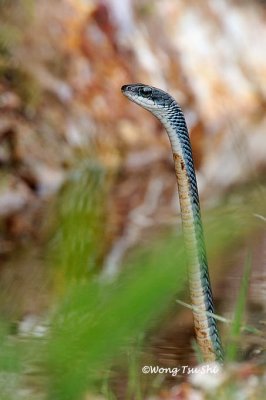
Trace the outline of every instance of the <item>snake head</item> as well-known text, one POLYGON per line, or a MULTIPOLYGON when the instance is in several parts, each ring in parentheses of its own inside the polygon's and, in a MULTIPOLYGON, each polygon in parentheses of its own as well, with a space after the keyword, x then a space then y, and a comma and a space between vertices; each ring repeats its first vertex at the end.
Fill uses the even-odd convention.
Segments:
POLYGON ((151 112, 157 116, 162 112, 167 111, 175 102, 173 98, 167 93, 160 89, 147 85, 140 83, 130 84, 122 86, 121 90, 123 94, 127 97, 132 101, 146 109, 151 112))

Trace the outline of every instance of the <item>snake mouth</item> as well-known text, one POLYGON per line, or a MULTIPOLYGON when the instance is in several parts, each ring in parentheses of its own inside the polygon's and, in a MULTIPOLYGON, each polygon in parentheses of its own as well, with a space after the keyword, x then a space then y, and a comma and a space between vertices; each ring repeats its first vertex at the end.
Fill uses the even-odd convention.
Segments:
POLYGON ((127 91, 128 85, 123 85, 121 88, 121 92, 124 93, 125 93, 126 89, 127 91))
POLYGON ((133 92, 132 85, 128 84, 125 85, 124 84, 121 88, 121 91, 123 95, 124 95, 130 99, 133 100, 131 99, 133 92))
POLYGON ((138 86, 138 84, 126 84, 121 87, 121 91, 123 95, 130 99, 132 101, 136 103, 136 98, 135 100, 136 94, 136 89, 138 86))
POLYGON ((130 85, 123 85, 121 88, 121 92, 124 93, 129 90, 130 90, 130 85))
POLYGON ((133 89, 137 87, 141 84, 125 84, 127 85, 123 85, 121 88, 121 92, 124 94, 128 93, 126 92, 131 92, 135 90, 133 89))
POLYGON ((128 98, 133 102, 152 112, 152 110, 154 107, 154 101, 152 97, 153 92, 153 88, 147 85, 140 83, 135 83, 131 84, 127 84, 122 86, 121 89, 122 94, 128 98))

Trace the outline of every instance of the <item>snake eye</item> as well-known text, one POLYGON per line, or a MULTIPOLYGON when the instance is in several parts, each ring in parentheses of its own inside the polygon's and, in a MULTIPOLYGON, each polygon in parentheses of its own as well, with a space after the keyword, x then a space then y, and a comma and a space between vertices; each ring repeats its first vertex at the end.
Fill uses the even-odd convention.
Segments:
POLYGON ((149 87, 145 86, 141 88, 140 89, 139 91, 141 95, 145 97, 149 97, 152 93, 152 89, 149 87))

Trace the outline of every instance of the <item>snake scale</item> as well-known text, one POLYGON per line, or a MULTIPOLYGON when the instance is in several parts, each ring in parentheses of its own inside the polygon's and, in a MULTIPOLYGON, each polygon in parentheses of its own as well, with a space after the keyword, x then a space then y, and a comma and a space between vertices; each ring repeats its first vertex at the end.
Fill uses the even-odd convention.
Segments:
POLYGON ((201 217, 199 197, 190 140, 184 115, 180 107, 171 95, 160 89, 139 83, 122 86, 121 90, 124 95, 132 101, 150 112, 161 121, 166 130, 169 137, 172 149, 177 180, 184 239, 188 261, 190 295, 193 308, 194 324, 197 341, 205 361, 223 361, 223 350, 215 318, 210 314, 214 313, 213 299, 210 281, 201 217))

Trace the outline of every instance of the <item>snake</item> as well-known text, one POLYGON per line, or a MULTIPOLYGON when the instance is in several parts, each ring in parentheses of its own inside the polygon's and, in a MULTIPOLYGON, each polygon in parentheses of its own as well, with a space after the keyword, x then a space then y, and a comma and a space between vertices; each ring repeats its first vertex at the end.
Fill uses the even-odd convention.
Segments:
POLYGON ((163 125, 168 135, 171 144, 177 181, 184 241, 188 263, 188 277, 196 340, 204 361, 209 362, 215 361, 222 362, 224 357, 223 349, 219 332, 214 314, 214 303, 210 280, 202 222, 198 189, 192 153, 191 143, 185 118, 182 109, 173 97, 166 92, 152 86, 139 83, 122 85, 121 91, 127 98, 153 114, 163 125))

